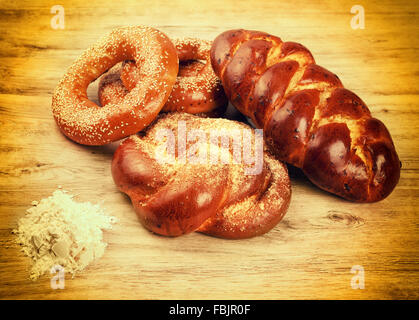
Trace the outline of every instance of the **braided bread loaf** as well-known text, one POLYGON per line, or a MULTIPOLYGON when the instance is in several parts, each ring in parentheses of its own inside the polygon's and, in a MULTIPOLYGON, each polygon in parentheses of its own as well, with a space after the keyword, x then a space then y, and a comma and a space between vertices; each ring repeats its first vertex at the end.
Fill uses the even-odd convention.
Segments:
MULTIPOLYGON (((261 142, 259 152, 252 151, 260 156, 258 163, 258 170, 249 173, 246 169, 255 165, 251 161, 241 161, 233 162, 233 155, 238 144, 252 144, 254 137, 254 130, 242 123, 224 119, 203 118, 185 113, 175 112, 161 115, 141 136, 135 135, 124 140, 115 152, 112 163, 112 174, 117 187, 129 196, 139 219, 144 226, 155 233, 168 236, 177 236, 194 231, 198 231, 218 237, 235 239, 252 237, 267 232, 281 220, 288 208, 291 196, 290 182, 285 165, 273 157, 268 151, 264 151, 261 142), (229 135, 225 136, 234 143, 221 143, 222 138, 210 139, 212 130, 222 130, 229 135), (179 146, 173 150, 173 161, 166 161, 172 147, 166 148, 168 142, 179 146), (212 155, 219 155, 224 161, 213 161, 212 155), (244 138, 246 131, 249 135, 250 141, 244 138), (237 144, 231 134, 240 139, 237 144)), ((243 149, 243 158, 247 156, 243 149)))
POLYGON ((360 202, 372 202, 380 200, 389 195, 399 180, 401 164, 390 135, 383 123, 372 117, 367 107, 361 99, 351 91, 345 89, 337 76, 316 64, 310 52, 300 44, 292 42, 282 42, 280 38, 262 32, 242 30, 230 30, 219 35, 213 43, 211 50, 211 62, 215 72, 221 80, 228 98, 237 109, 252 120, 257 127, 263 128, 266 141, 278 158, 302 169, 309 179, 321 188, 349 200, 360 202))

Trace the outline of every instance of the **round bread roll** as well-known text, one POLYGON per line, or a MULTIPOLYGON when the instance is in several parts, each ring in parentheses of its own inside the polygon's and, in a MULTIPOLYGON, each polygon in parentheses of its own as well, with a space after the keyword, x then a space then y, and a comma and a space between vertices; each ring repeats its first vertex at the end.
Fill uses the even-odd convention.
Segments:
POLYGON ((142 135, 134 135, 124 140, 115 152, 112 163, 112 174, 118 189, 129 196, 141 223, 152 232, 168 236, 177 236, 196 231, 223 238, 236 239, 253 237, 269 231, 281 220, 288 208, 291 196, 290 182, 286 167, 283 163, 275 159, 263 146, 263 138, 261 134, 243 123, 224 119, 203 118, 189 114, 176 112, 161 115, 142 135))

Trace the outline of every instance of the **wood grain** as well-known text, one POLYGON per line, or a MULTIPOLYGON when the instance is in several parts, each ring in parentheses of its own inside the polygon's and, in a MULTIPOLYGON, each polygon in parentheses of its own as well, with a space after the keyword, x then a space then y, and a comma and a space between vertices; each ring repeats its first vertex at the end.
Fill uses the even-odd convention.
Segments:
MULTIPOLYGON (((0 298, 7 299, 253 299, 417 299, 419 295, 419 227, 417 218, 419 202, 418 83, 419 77, 418 52, 419 38, 418 1, 363 1, 366 14, 365 30, 353 30, 350 26, 350 8, 357 3, 349 1, 223 1, 153 1, 91 1, 59 1, 65 7, 65 30, 55 30, 50 27, 51 9, 56 1, 0 1, 0 298), (232 28, 243 28, 261 30, 280 36, 284 40, 300 41, 311 50, 319 64, 338 74, 346 87, 354 91, 367 103, 373 114, 388 126, 403 164, 400 183, 387 199, 375 204, 355 204, 339 199, 316 188, 297 170, 290 168, 293 192, 291 206, 284 220, 268 234, 250 240, 226 241, 196 233, 177 238, 166 238, 151 234, 139 224, 127 197, 117 191, 110 174, 110 160, 116 145, 101 147, 85 147, 73 143, 60 134, 52 117, 50 108, 52 91, 66 69, 81 52, 114 27, 135 24, 152 25, 172 37, 191 36, 212 39, 222 31, 232 28), (102 258, 73 279, 67 277, 65 290, 51 290, 48 275, 35 282, 28 280, 30 262, 13 242, 11 231, 32 201, 49 196, 60 185, 74 193, 80 201, 103 202, 107 212, 119 218, 121 223, 104 235, 110 245, 102 258), (365 290, 355 290, 350 287, 353 265, 362 265, 365 270, 365 290)), ((94 89, 89 89, 90 96, 94 99, 94 89)))

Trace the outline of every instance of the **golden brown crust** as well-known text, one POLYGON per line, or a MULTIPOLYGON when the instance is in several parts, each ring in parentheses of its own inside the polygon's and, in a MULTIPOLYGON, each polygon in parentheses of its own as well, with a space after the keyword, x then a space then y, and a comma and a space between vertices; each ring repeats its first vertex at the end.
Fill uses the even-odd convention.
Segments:
POLYGON ((176 236, 197 230, 213 236, 234 239, 252 237, 269 231, 282 219, 289 205, 291 194, 290 182, 285 165, 272 157, 267 151, 263 151, 263 165, 257 174, 248 174, 247 169, 252 163, 232 163, 233 151, 233 144, 224 147, 219 140, 208 139, 212 130, 223 130, 243 134, 248 130, 252 136, 255 131, 242 123, 224 119, 203 118, 188 114, 175 112, 160 115, 142 136, 132 136, 123 141, 116 151, 112 163, 112 172, 114 180, 119 189, 130 197, 135 210, 142 224, 150 230, 159 234, 170 236, 176 236), (175 161, 170 163, 161 163, 155 153, 167 142, 158 138, 161 129, 172 131, 178 144, 180 124, 189 130, 202 130, 207 138, 203 140, 188 139, 185 146, 188 155, 195 154, 191 150, 199 152, 213 148, 223 156, 229 157, 230 163, 212 162, 208 156, 204 162, 184 161, 182 155, 177 152, 175 161))
MULTIPOLYGON (((194 38, 183 38, 174 41, 180 62, 178 75, 172 91, 162 111, 166 112, 175 111, 181 111, 196 114, 205 114, 211 116, 217 116, 225 112, 228 102, 224 92, 220 81, 212 69, 209 52, 210 52, 211 42, 194 38)), ((103 106, 110 102, 119 101, 140 81, 135 63, 131 61, 125 61, 119 68, 111 71, 102 77, 99 87, 98 96, 103 106)))
POLYGON ((310 180, 321 188, 349 200, 360 202, 371 202, 381 200, 390 194, 398 182, 400 175, 400 162, 390 135, 384 125, 378 120, 372 117, 365 103, 351 91, 345 89, 337 76, 316 64, 309 50, 300 44, 292 42, 282 42, 280 38, 261 32, 245 30, 230 30, 221 34, 214 40, 211 50, 211 62, 215 72, 221 79, 227 96, 234 106, 253 121, 257 127, 263 128, 267 143, 278 158, 302 169, 310 180))
POLYGON ((167 100, 175 82, 178 69, 178 63, 176 51, 172 43, 167 36, 155 29, 143 26, 117 28, 83 53, 69 68, 55 90, 52 100, 52 109, 54 117, 60 129, 67 137, 81 144, 94 145, 101 145, 117 140, 135 133, 141 130, 154 120, 167 100), (111 103, 101 108, 87 98, 87 89, 88 85, 117 63, 124 60, 142 61, 138 65, 138 74, 142 80, 118 103, 111 103))
POLYGON ((129 92, 123 84, 120 76, 122 68, 122 64, 118 63, 107 72, 100 77, 98 88, 98 94, 99 102, 102 107, 110 103, 119 104, 129 92))
POLYGON ((266 151, 264 159, 268 169, 269 174, 265 175, 265 183, 260 190, 252 195, 225 207, 202 224, 197 231, 205 233, 214 236, 230 239, 239 239, 248 238, 264 234, 269 231, 281 221, 288 209, 291 197, 291 186, 286 167, 266 151))

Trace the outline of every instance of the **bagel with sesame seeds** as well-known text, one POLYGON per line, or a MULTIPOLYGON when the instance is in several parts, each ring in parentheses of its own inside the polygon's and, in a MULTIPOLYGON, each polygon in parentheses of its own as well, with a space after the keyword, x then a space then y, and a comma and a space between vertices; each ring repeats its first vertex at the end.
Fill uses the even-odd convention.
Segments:
MULTIPOLYGON (((194 114, 204 114, 208 116, 219 116, 224 113, 228 105, 228 101, 220 81, 213 71, 210 60, 210 53, 211 41, 204 40, 193 38, 174 39, 174 42, 179 60, 179 70, 175 84, 171 93, 162 111, 166 112, 181 111, 194 114)), ((134 61, 126 61, 117 65, 101 78, 98 89, 98 94, 99 100, 102 106, 120 101, 132 90, 140 80, 138 76, 136 64, 134 61)))
POLYGON ((179 65, 176 50, 173 44, 167 36, 158 30, 147 26, 118 27, 84 52, 69 68, 55 89, 52 99, 52 112, 55 120, 62 133, 75 142, 87 145, 103 145, 126 137, 142 130, 154 120, 165 104, 175 83, 179 65), (87 89, 89 84, 98 78, 117 63, 126 60, 136 61, 136 76, 139 80, 121 100, 116 103, 110 103, 101 107, 87 98, 87 89))

